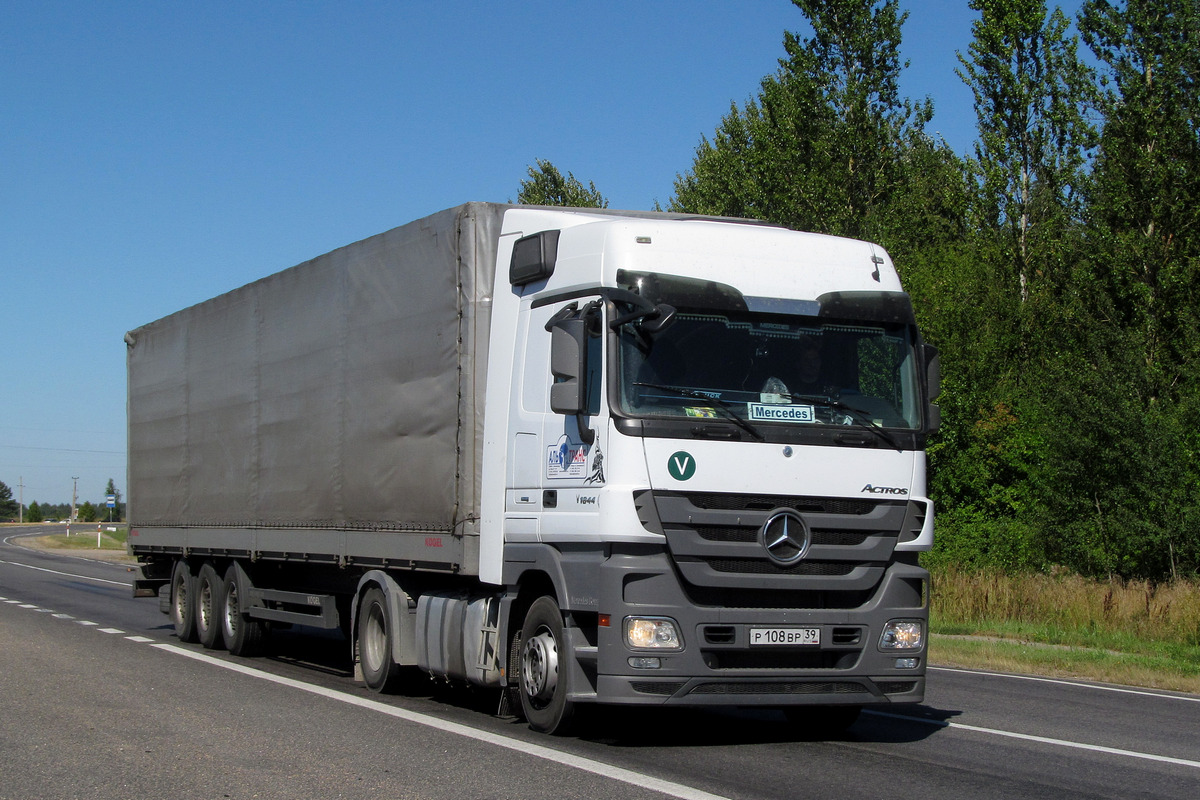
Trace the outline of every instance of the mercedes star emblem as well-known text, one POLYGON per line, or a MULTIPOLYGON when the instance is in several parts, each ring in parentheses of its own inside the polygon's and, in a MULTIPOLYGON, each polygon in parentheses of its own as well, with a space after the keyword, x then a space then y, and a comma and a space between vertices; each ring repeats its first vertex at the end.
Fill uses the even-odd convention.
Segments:
POLYGON ((781 566, 790 566, 804 558, 811 542, 811 535, 806 524, 797 512, 790 510, 782 510, 772 514, 761 528, 759 534, 759 542, 765 549, 770 559, 781 566))

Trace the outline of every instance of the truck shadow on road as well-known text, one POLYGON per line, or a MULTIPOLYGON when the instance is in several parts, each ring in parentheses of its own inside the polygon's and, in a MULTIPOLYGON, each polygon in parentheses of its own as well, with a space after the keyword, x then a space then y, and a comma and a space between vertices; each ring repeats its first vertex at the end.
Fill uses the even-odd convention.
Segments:
POLYGON ((888 708, 882 714, 866 710, 846 731, 830 731, 789 719, 780 711, 760 709, 651 709, 595 708, 585 709, 585 716, 579 738, 617 747, 680 747, 801 742, 838 742, 911 743, 928 739, 944 728, 946 720, 960 715, 962 711, 939 709, 917 704, 898 711, 888 708))

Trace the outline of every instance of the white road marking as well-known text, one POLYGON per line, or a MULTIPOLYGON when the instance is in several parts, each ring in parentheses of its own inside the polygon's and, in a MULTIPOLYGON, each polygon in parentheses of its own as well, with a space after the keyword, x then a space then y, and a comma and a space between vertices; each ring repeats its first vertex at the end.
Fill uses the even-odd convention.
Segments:
POLYGON ((32 570, 84 580, 113 585, 127 587, 131 586, 130 582, 115 581, 83 575, 44 568, 18 562, 0 560, 0 564, 22 567, 32 570))
POLYGON ((515 751, 684 800, 729 800, 727 798, 690 787, 599 762, 591 759, 562 752, 541 745, 500 738, 493 733, 388 705, 383 703, 260 671, 243 665, 225 661, 173 645, 159 643, 152 647, 253 677, 293 688, 492 745, 515 751))
POLYGON ((125 632, 119 629, 113 628, 98 628, 98 631, 108 634, 122 634, 125 632))
POLYGON ((1113 686, 1052 678, 1016 674, 943 667, 937 667, 929 666, 929 671, 935 671, 954 672, 968 674, 1048 683, 1097 690, 1192 702, 1200 702, 1200 696, 1180 694, 1171 694, 1143 689, 1113 686))
POLYGON ((155 640, 151 638, 138 635, 124 637, 128 640, 137 643, 149 643, 155 641, 155 640))
POLYGON ((863 713, 886 718, 928 724, 933 726, 963 730, 1069 748, 1179 765, 1200 769, 1200 761, 1191 760, 1089 744, 1014 732, 980 727, 957 722, 931 719, 870 709, 866 709, 863 713))

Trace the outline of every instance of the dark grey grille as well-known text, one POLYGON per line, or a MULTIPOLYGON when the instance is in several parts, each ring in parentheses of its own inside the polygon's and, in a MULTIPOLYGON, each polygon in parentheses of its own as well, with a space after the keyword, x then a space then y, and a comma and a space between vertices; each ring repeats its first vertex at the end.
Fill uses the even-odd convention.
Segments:
MULTIPOLYGON (((702 538, 709 541, 724 542, 757 542, 758 529, 739 528, 708 526, 697 526, 693 529, 702 538)), ((812 545, 854 546, 860 545, 869 537, 867 533, 824 530, 812 530, 812 545)))
POLYGON ((853 667, 859 659, 858 651, 837 651, 815 650, 799 652, 776 650, 760 650, 715 649, 705 652, 705 659, 708 666, 715 670, 819 670, 848 669, 853 667))
POLYGON ((684 495, 697 508, 717 510, 734 510, 767 511, 779 508, 791 508, 803 512, 846 515, 851 514, 870 514, 877 506, 879 501, 863 499, 829 498, 744 494, 706 493, 689 493, 684 495))
POLYGON ((715 592, 745 595, 747 600, 733 603, 761 607, 774 596, 782 608, 855 608, 871 596, 892 556, 910 511, 908 501, 743 494, 655 492, 652 510, 643 502, 644 523, 666 535, 669 550, 691 596, 699 603, 716 600, 715 592), (812 535, 805 559, 785 567, 770 558, 760 539, 760 530, 774 512, 782 508, 795 509, 812 535))
POLYGON ((916 685, 916 681, 897 681, 885 682, 881 681, 876 683, 878 687, 883 693, 888 694, 902 693, 911 691, 916 685))
POLYGON ((672 695, 679 691, 684 685, 682 682, 659 682, 635 681, 630 684, 632 689, 636 692, 644 694, 660 695, 667 696, 672 695))
POLYGON ((760 559, 711 559, 707 562, 716 572, 733 573, 779 575, 842 576, 849 574, 856 566, 849 563, 834 563, 801 561, 792 566, 782 567, 771 562, 760 559))
POLYGON ((789 681, 787 682, 711 682, 698 685, 691 689, 689 694, 739 694, 743 695, 758 694, 848 694, 869 693, 866 688, 858 683, 826 681, 789 681))

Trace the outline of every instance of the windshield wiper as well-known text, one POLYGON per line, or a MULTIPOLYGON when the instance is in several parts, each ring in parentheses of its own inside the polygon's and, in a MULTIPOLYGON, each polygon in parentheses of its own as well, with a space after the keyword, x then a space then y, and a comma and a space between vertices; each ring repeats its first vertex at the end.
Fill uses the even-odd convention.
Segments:
POLYGON ((862 411, 841 401, 822 396, 804 395, 788 395, 793 401, 801 400, 845 412, 848 416, 857 426, 868 430, 877 435, 893 448, 899 451, 903 449, 895 439, 887 431, 877 424, 862 411))
POLYGON ((691 389, 675 386, 644 382, 635 382, 631 385, 667 391, 682 396, 702 401, 706 405, 716 410, 723 412, 727 418, 759 441, 766 441, 762 434, 744 418, 734 411, 731 403, 720 398, 691 389))

